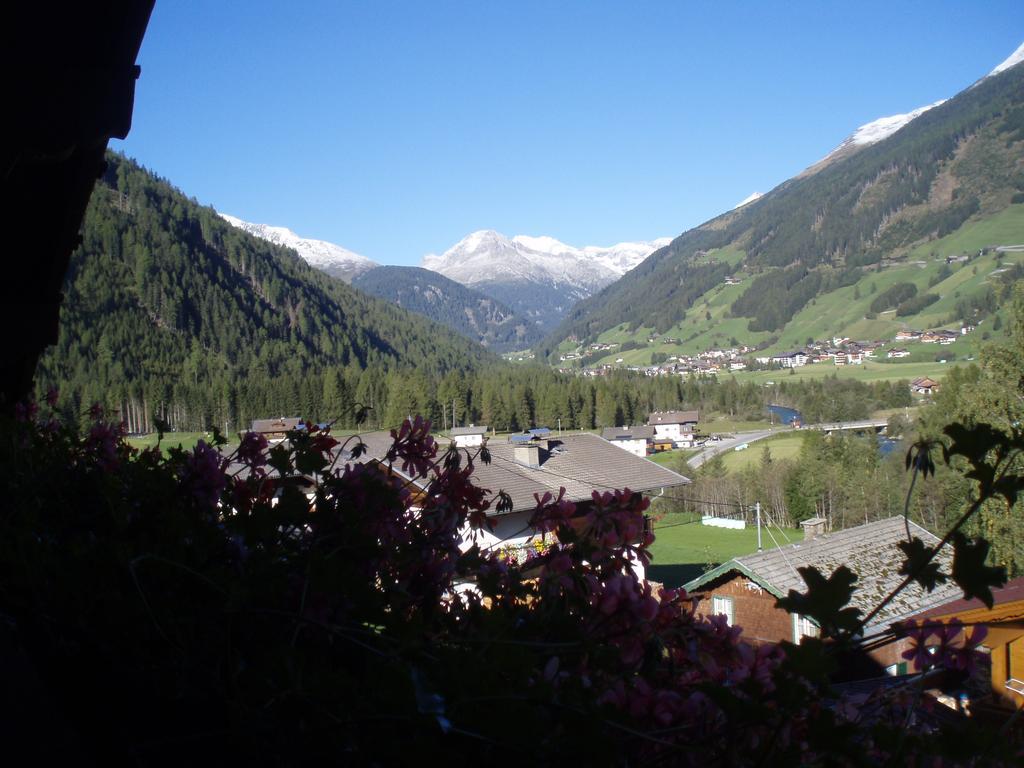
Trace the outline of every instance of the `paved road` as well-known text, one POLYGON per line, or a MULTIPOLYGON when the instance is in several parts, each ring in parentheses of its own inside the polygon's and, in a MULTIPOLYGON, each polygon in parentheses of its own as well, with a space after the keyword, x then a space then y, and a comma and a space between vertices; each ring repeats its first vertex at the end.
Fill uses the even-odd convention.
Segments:
MULTIPOLYGON (((708 442, 701 451, 689 459, 688 463, 691 468, 696 469, 716 455, 733 450, 740 444, 750 444, 774 435, 794 430, 789 427, 780 426, 773 429, 744 432, 737 432, 734 437, 715 442, 708 442)), ((887 421, 883 419, 871 419, 865 420, 809 425, 802 428, 806 430, 811 429, 828 431, 845 430, 851 429, 856 430, 885 426, 887 421)))
POLYGON ((736 433, 734 437, 715 442, 707 442, 700 453, 696 454, 687 461, 691 468, 696 469, 716 455, 735 449, 738 445, 752 443, 765 438, 792 430, 787 427, 778 427, 774 429, 736 433))

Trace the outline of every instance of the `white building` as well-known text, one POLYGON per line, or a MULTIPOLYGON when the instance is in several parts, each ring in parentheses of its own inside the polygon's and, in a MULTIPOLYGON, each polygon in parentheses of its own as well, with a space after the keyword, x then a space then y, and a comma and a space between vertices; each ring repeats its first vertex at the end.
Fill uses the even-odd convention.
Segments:
POLYGON ((678 411, 654 412, 649 415, 648 426, 654 427, 654 437, 668 439, 678 446, 687 446, 692 445, 698 421, 698 411, 692 410, 690 411, 678 411))
POLYGON ((646 457, 649 452, 649 447, 656 431, 650 426, 629 426, 605 428, 602 432, 602 438, 638 457, 646 457))
POLYGON ((481 445, 488 430, 487 426, 479 426, 471 425, 467 427, 456 427, 452 428, 449 434, 457 446, 461 448, 466 447, 477 447, 481 445))

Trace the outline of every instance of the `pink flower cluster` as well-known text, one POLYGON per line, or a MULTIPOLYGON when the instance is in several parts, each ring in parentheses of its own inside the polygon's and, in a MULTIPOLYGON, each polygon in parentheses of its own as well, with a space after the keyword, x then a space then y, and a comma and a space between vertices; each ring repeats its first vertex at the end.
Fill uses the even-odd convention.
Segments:
POLYGON ((908 621, 899 627, 899 633, 910 639, 911 647, 902 653, 902 657, 913 664, 916 671, 926 671, 937 668, 969 674, 973 672, 982 657, 979 647, 988 633, 986 626, 974 626, 968 633, 963 623, 957 619, 946 622, 934 621, 908 621))

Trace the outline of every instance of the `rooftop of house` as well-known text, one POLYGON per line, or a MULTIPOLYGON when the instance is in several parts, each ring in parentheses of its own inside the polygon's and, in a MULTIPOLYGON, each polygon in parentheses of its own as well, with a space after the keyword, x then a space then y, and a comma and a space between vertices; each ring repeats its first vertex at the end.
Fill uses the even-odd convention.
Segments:
POLYGON ((454 427, 448 432, 452 437, 461 436, 478 435, 482 435, 486 434, 488 430, 488 426, 476 426, 472 425, 465 427, 454 427))
POLYGON ((602 430, 601 437, 606 440, 636 440, 654 438, 654 426, 637 426, 609 427, 602 430))
MULTIPOLYGON (((786 596, 791 589, 801 593, 808 588, 797 569, 807 566, 815 567, 827 577, 841 565, 845 565, 858 576, 850 605, 867 614, 903 580, 898 570, 905 557, 896 545, 907 538, 903 518, 898 516, 819 536, 813 539, 732 559, 686 584, 686 590, 698 592, 729 573, 740 572, 777 597, 786 596)), ((962 593, 955 584, 945 583, 929 593, 916 583, 911 583, 880 612, 867 627, 880 627, 954 600, 962 593)), ((911 534, 921 539, 928 546, 935 546, 940 539, 911 521, 911 534)), ((944 548, 937 558, 944 571, 949 572, 952 562, 952 553, 944 548)))
POLYGON ((679 411, 675 410, 662 412, 653 412, 649 414, 648 421, 648 425, 664 425, 673 424, 698 423, 698 410, 679 411))
MULTIPOLYGON (((929 609, 915 616, 915 620, 944 617, 980 610, 984 610, 988 607, 978 598, 966 599, 961 598, 929 609)), ((1009 581, 1002 587, 991 589, 995 608, 1015 602, 1021 602, 1021 612, 1024 613, 1024 576, 1009 581)))
POLYGON ((263 434, 270 433, 284 432, 294 430, 304 423, 302 419, 298 417, 280 417, 282 418, 260 419, 253 420, 250 431, 263 434))
MULTIPOLYGON (((561 486, 566 488, 566 499, 576 502, 590 499, 593 491, 601 492, 628 488, 634 491, 653 491, 688 484, 689 479, 644 458, 634 456, 594 434, 585 433, 544 440, 533 443, 538 449, 538 466, 529 466, 516 459, 517 444, 501 440, 490 440, 487 445, 491 458, 490 464, 475 460, 474 480, 478 485, 491 490, 493 497, 501 490, 512 498, 512 513, 536 507, 535 494, 551 493, 556 497, 561 486)), ((393 441, 388 432, 374 432, 359 435, 367 450, 358 461, 382 460, 393 441)), ((461 449, 466 455, 475 456, 475 449, 461 449)))

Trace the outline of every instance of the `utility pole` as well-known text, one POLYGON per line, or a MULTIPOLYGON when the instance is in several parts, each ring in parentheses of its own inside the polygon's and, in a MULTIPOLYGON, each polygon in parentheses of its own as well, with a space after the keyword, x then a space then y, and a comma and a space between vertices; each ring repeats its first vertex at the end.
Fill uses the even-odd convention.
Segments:
POLYGON ((755 504, 757 535, 757 551, 762 552, 761 523, 761 506, 759 500, 755 504))

